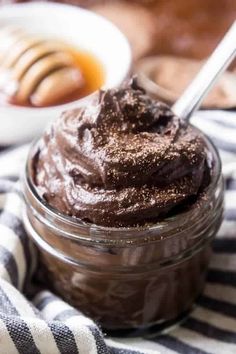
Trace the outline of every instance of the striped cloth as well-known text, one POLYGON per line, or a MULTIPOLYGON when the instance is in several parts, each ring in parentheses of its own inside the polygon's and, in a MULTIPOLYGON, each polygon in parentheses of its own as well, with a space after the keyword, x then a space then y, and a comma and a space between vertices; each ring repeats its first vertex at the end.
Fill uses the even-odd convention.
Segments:
POLYGON ((25 232, 21 217, 22 203, 19 192, 19 187, 18 177, 24 163, 28 149, 27 145, 0 152, 0 354, 23 353, 21 354, 34 353, 52 354, 56 353, 103 354, 123 354, 156 353, 171 354, 175 353, 194 354, 230 354, 236 353, 236 113, 216 111, 200 112, 193 118, 193 122, 205 131, 213 140, 218 145, 223 162, 223 170, 227 181, 225 219, 216 239, 213 245, 214 254, 212 259, 205 289, 194 310, 185 321, 171 329, 161 335, 150 338, 109 338, 104 335, 95 323, 48 291, 37 290, 30 281, 32 274, 37 266, 35 249, 25 232))

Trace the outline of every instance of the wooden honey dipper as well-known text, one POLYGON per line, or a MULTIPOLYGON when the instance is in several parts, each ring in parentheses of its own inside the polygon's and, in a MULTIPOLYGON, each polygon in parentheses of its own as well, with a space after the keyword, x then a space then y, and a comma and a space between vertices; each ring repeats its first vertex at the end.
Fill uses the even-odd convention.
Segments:
POLYGON ((80 69, 76 66, 74 58, 69 46, 57 40, 49 39, 34 35, 28 33, 22 29, 11 27, 7 27, 0 30, 0 92, 6 95, 10 101, 20 105, 29 105, 41 107, 58 104, 75 91, 81 89, 85 83, 80 69))

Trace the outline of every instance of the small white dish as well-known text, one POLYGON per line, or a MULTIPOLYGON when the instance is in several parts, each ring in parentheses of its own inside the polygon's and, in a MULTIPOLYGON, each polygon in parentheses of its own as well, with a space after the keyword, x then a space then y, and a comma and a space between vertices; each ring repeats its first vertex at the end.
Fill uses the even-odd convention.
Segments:
MULTIPOLYGON (((104 18, 89 11, 77 7, 66 5, 42 2, 18 4, 2 6, 0 13, 0 27, 7 25, 13 25, 28 29, 30 32, 64 40, 73 46, 83 50, 87 50, 92 54, 99 59, 103 66, 105 73, 105 82, 103 88, 109 88, 117 86, 127 77, 131 67, 132 58, 130 47, 126 38, 113 24, 104 18)), ((29 108, 14 106, 10 106, 0 107, 0 145, 6 145, 23 142, 31 139, 40 134, 48 123, 59 116, 61 112, 70 109, 86 104, 89 96, 82 99, 63 105, 46 108, 29 108)))

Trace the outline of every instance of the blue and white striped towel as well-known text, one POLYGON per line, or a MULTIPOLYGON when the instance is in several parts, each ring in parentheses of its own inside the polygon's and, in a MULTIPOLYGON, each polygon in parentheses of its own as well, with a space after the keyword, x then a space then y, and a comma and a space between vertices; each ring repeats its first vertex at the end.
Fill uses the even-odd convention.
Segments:
POLYGON ((54 354, 58 353, 69 354, 77 353, 82 354, 119 354, 158 353, 169 354, 173 353, 194 354, 236 354, 236 113, 214 112, 199 112, 192 121, 205 131, 213 139, 220 149, 223 162, 224 173, 227 180, 225 220, 213 245, 214 252, 204 292, 194 310, 184 322, 170 330, 165 334, 148 339, 142 338, 127 339, 106 338, 94 322, 81 314, 48 291, 39 291, 34 297, 27 300, 24 294, 32 288, 30 281, 31 275, 36 266, 36 255, 34 247, 26 235, 21 218, 22 203, 18 193, 19 185, 16 181, 26 157, 28 146, 10 150, 5 150, 0 153, 0 325, 0 354, 29 353, 54 354))

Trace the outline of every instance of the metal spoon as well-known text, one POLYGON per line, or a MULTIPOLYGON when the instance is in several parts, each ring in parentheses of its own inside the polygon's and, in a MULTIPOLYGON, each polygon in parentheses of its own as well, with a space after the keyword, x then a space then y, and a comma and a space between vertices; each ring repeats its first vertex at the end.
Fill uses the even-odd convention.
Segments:
POLYGON ((175 114, 183 119, 188 121, 193 113, 198 109, 202 101, 212 87, 216 82, 220 76, 226 69, 235 57, 236 55, 236 21, 235 21, 207 61, 203 66, 197 75, 181 96, 172 107, 172 109, 175 114))

